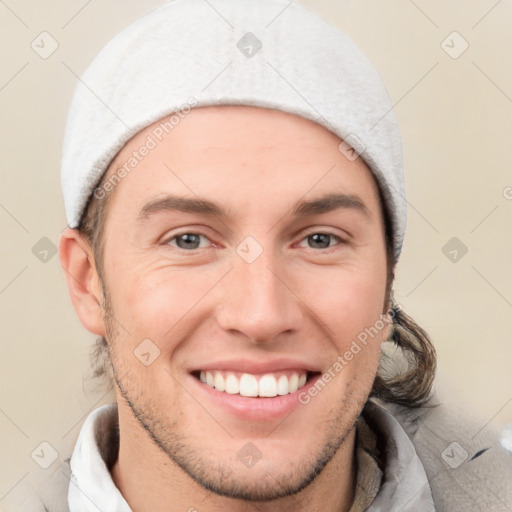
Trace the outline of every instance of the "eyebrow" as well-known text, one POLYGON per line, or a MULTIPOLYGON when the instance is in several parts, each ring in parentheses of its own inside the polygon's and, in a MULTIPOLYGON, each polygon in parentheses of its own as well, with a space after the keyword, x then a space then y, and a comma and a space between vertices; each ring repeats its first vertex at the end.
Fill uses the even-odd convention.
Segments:
MULTIPOLYGON (((153 214, 166 211, 177 211, 185 213, 197 213, 212 216, 216 216, 222 219, 227 219, 229 216, 229 212, 216 202, 200 198, 190 198, 174 195, 166 195, 165 197, 153 200, 143 206, 138 216, 138 221, 145 221, 153 214)), ((331 193, 312 200, 298 202, 291 210, 291 215, 295 217, 302 217, 326 213, 340 209, 348 209, 357 211, 363 214, 367 219, 372 220, 371 212, 362 199, 353 194, 331 193)))
POLYGON ((330 212, 339 209, 352 209, 361 213, 370 220, 372 219, 371 212, 362 199, 355 195, 351 194, 334 193, 332 194, 328 194, 319 198, 308 201, 303 201, 296 204, 292 210, 292 215, 296 217, 305 216, 330 212))

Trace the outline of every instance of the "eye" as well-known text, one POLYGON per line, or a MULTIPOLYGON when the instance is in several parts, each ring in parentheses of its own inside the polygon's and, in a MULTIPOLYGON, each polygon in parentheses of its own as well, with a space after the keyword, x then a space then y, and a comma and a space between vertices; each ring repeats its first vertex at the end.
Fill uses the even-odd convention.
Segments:
MULTIPOLYGON (((312 243, 308 243, 309 247, 317 249, 325 249, 330 247, 335 244, 330 243, 334 239, 341 243, 345 241, 338 236, 330 233, 318 232, 309 234, 300 242, 305 241, 312 243)), ((303 246, 302 244, 299 245, 303 246)))
MULTIPOLYGON (((201 245, 201 240, 209 241, 209 238, 199 233, 190 232, 186 232, 175 235, 165 243, 186 251, 191 251, 206 247, 209 245, 201 245)), ((325 232, 314 232, 304 237, 298 245, 304 247, 304 240, 308 245, 308 247, 315 249, 326 249, 338 243, 344 243, 344 240, 340 237, 331 233, 325 232)))
POLYGON ((167 243, 174 246, 184 250, 194 250, 200 248, 201 239, 209 240, 207 237, 198 233, 183 233, 176 235, 170 239, 167 243))

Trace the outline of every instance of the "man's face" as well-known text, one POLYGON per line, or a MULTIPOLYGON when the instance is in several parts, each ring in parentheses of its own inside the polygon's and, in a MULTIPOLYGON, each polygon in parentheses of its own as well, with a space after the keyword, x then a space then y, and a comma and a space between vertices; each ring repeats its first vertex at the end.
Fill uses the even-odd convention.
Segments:
MULTIPOLYGON (((369 394, 378 365, 384 332, 380 319, 385 307, 386 257, 383 221, 374 178, 361 159, 350 161, 338 150, 340 140, 321 126, 299 117, 268 109, 223 106, 193 109, 117 186, 111 198, 105 230, 104 281, 110 314, 105 320, 115 376, 121 421, 127 421, 149 435, 167 456, 205 487, 223 495, 247 499, 270 499, 295 492, 311 482, 344 444, 369 394), (169 196, 216 203, 225 216, 198 207, 181 212, 169 196), (337 207, 300 207, 301 203, 321 199, 329 195, 342 195, 337 207), (237 385, 244 395, 285 393, 274 397, 240 396, 237 385), (362 344, 360 334, 373 327, 372 335, 362 344), (330 382, 319 382, 322 372, 331 372, 330 382)), ((125 146, 108 172, 116 171, 151 137, 158 123, 140 133, 125 146)))

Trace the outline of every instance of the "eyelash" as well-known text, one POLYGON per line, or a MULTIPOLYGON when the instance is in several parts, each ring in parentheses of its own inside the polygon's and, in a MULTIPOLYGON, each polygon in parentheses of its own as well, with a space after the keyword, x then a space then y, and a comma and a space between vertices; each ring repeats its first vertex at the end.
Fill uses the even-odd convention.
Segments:
MULTIPOLYGON (((312 231, 307 233, 301 238, 300 242, 306 240, 310 237, 317 234, 324 235, 334 238, 338 240, 338 244, 330 245, 328 247, 319 249, 319 250, 327 250, 331 248, 336 245, 342 245, 348 243, 344 239, 340 237, 340 236, 328 231, 312 231)), ((171 245, 171 242, 185 235, 197 235, 205 238, 209 240, 209 238, 204 234, 191 231, 186 231, 176 234, 171 238, 164 242, 164 245, 171 245)), ((181 251, 192 253, 202 248, 197 248, 189 250, 178 247, 175 245, 172 246, 181 251)), ((309 249, 315 249, 314 247, 309 249)))

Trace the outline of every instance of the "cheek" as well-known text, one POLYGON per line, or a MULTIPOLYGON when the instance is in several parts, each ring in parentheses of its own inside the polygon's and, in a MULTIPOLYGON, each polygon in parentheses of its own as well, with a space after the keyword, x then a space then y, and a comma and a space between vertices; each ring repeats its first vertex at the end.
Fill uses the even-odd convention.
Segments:
POLYGON ((343 379, 335 379, 339 386, 347 386, 352 379, 358 382, 362 390, 368 390, 378 369, 381 355, 381 347, 386 335, 386 324, 383 320, 383 305, 385 293, 385 271, 374 266, 364 268, 353 266, 326 273, 318 272, 316 276, 310 274, 307 279, 308 283, 302 290, 310 289, 309 294, 305 301, 314 313, 326 339, 330 340, 330 344, 333 351, 330 363, 332 372, 336 375, 343 374, 343 379))
POLYGON ((311 310, 315 312, 317 317, 322 320, 325 326, 329 328, 329 332, 342 339, 355 337, 361 332, 379 322, 383 309, 385 294, 385 269, 377 266, 364 268, 355 264, 338 269, 320 269, 306 273, 302 273, 298 283, 299 295, 311 310))
POLYGON ((140 396, 141 390, 151 389, 155 392, 163 386, 167 393, 179 391, 169 374, 169 362, 180 345, 200 323, 199 317, 202 313, 201 299, 212 285, 205 276, 190 275, 190 270, 161 269, 145 264, 143 268, 132 267, 132 271, 126 273, 119 267, 112 277, 111 283, 115 285, 115 291, 111 291, 111 298, 115 317, 114 324, 116 331, 111 347, 114 365, 119 376, 127 375, 122 383, 123 389, 133 397, 140 396))
POLYGON ((189 269, 158 268, 152 265, 144 264, 144 268, 135 268, 123 279, 119 279, 122 283, 118 290, 117 302, 119 307, 120 320, 126 322, 126 327, 135 338, 150 338, 163 347, 164 343, 158 343, 166 340, 166 347, 170 338, 176 338, 185 325, 187 315, 197 315, 201 310, 201 300, 217 280, 209 273, 195 268, 193 272, 189 269))

